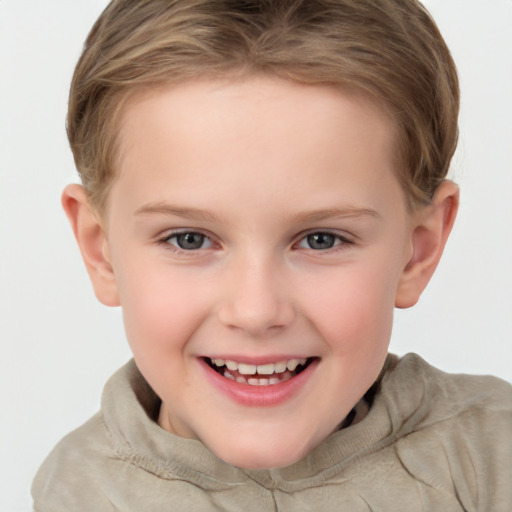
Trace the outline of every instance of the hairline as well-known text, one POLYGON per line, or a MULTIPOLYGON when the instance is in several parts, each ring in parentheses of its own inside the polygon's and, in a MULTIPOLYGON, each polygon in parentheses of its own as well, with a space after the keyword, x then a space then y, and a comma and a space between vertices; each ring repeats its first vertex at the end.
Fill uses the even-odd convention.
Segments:
POLYGON ((216 81, 230 83, 260 77, 270 77, 300 85, 316 87, 329 87, 334 88, 358 100, 368 104, 386 117, 393 129, 393 145, 394 171, 402 189, 407 209, 411 212, 428 203, 427 201, 417 201, 400 172, 400 167, 405 165, 403 150, 403 142, 404 136, 401 124, 387 103, 378 99, 367 90, 359 86, 349 85, 343 81, 325 81, 303 80, 275 72, 252 69, 248 66, 227 68, 220 73, 218 69, 200 73, 179 79, 174 79, 170 76, 163 76, 159 79, 135 84, 130 84, 117 91, 116 108, 115 113, 109 121, 110 129, 114 134, 110 150, 112 161, 110 172, 103 184, 100 194, 92 194, 85 188, 91 205, 100 216, 108 214, 110 189, 121 172, 121 139, 123 118, 131 102, 138 101, 146 95, 152 95, 157 91, 179 86, 209 81, 216 81))

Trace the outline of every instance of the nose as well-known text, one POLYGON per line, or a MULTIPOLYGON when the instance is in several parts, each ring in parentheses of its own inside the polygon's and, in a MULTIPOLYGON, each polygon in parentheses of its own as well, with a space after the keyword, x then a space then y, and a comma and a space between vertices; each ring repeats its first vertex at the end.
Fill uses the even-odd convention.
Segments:
POLYGON ((225 294, 218 311, 218 316, 221 322, 226 326, 233 329, 238 329, 253 337, 265 337, 282 330, 292 323, 296 313, 286 280, 285 272, 280 269, 279 265, 267 260, 253 256, 254 257, 241 258, 232 264, 227 272, 228 276, 225 282, 225 294))

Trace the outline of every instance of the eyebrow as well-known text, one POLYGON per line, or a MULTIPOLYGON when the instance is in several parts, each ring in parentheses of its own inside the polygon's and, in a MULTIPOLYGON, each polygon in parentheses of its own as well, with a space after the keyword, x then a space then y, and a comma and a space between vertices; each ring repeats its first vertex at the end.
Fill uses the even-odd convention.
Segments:
MULTIPOLYGON (((367 208, 354 207, 320 209, 303 212, 299 212, 291 216, 292 220, 296 222, 315 222, 335 218, 349 218, 372 217, 379 220, 382 219, 381 215, 375 210, 367 208)), ((191 207, 182 207, 163 202, 157 203, 150 203, 141 207, 136 210, 135 215, 141 215, 156 214, 174 216, 185 218, 192 220, 217 222, 221 219, 217 215, 210 211, 191 207)))
POLYGON ((182 207, 163 202, 151 203, 141 207, 136 210, 135 215, 159 214, 162 215, 176 216, 192 220, 213 221, 217 221, 220 219, 215 214, 206 210, 190 207, 182 207))
POLYGON ((367 208, 353 207, 347 207, 343 208, 334 208, 322 209, 304 212, 300 212, 293 216, 293 220, 300 222, 315 222, 335 218, 348 218, 371 217, 380 220, 382 219, 381 215, 375 210, 367 208))

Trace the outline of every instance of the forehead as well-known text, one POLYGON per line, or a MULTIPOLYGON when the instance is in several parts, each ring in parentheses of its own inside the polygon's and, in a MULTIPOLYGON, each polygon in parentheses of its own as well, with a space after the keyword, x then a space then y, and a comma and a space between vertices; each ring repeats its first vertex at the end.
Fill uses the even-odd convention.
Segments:
POLYGON ((124 105, 119 125, 121 139, 126 150, 134 131, 149 121, 154 127, 159 122, 165 122, 164 131, 169 133, 174 123, 175 134, 186 134, 188 130, 196 130, 211 120, 226 130, 237 120, 235 114, 249 122, 271 129, 280 126, 290 133, 291 124, 302 130, 301 122, 307 121, 309 134, 314 135, 317 121, 338 123, 349 117, 358 117, 371 131, 383 126, 387 135, 395 136, 395 120, 370 98, 342 87, 333 85, 310 85, 267 75, 250 75, 232 79, 228 76, 223 79, 195 80, 181 83, 146 87, 132 91, 124 105))
MULTIPOLYGON (((208 196, 211 188, 221 182, 228 188, 236 184, 239 193, 245 193, 249 196, 265 195, 269 188, 291 190, 309 180, 312 193, 322 188, 328 191, 335 185, 339 194, 339 174, 348 180, 356 178, 375 192, 387 181, 395 178, 394 165, 395 127, 384 111, 365 99, 332 86, 305 85, 281 79, 262 76, 235 80, 205 80, 149 89, 136 94, 126 105, 120 124, 119 175, 125 182, 147 176, 154 185, 161 181, 161 199, 165 200, 166 186, 171 178, 175 194, 183 187, 196 187, 195 197, 208 196), (257 175, 261 180, 249 179, 257 175)), ((136 193, 142 193, 144 187, 136 187, 136 193)))

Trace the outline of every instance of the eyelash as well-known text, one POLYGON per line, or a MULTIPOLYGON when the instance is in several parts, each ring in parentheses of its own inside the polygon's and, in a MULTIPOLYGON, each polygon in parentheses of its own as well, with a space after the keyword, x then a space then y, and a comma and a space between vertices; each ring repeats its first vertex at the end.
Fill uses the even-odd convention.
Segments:
POLYGON ((180 231, 175 231, 168 234, 164 237, 159 240, 158 239, 158 243, 164 245, 168 249, 178 253, 185 254, 191 254, 195 253, 200 250, 204 250, 206 248, 201 247, 194 249, 185 249, 176 245, 171 243, 170 240, 175 239, 182 235, 193 235, 202 237, 202 242, 207 241, 213 246, 212 238, 207 235, 199 231, 191 230, 178 230, 180 231))
POLYGON ((314 252, 323 253, 328 253, 335 252, 347 249, 347 246, 352 245, 354 242, 347 237, 335 232, 328 230, 316 230, 304 233, 296 244, 294 244, 294 247, 300 247, 300 244, 308 240, 308 238, 321 235, 325 237, 326 236, 334 238, 334 246, 323 249, 315 249, 311 247, 305 247, 303 248, 314 252))
MULTIPOLYGON (((355 243, 348 238, 337 233, 327 230, 316 230, 301 234, 297 242, 293 244, 292 248, 301 248, 318 253, 329 253, 347 249, 346 247, 355 243), (300 245, 310 237, 319 236, 319 235, 333 237, 334 241, 334 246, 323 249, 315 249, 311 247, 301 247, 300 245)), ((177 253, 191 255, 203 250, 208 249, 215 244, 210 237, 200 231, 190 230, 182 230, 169 233, 164 237, 158 240, 158 243, 163 245, 168 249, 177 253), (208 240, 210 247, 201 247, 190 249, 185 249, 170 242, 170 240, 175 239, 181 235, 193 235, 202 237, 201 245, 208 240)))

